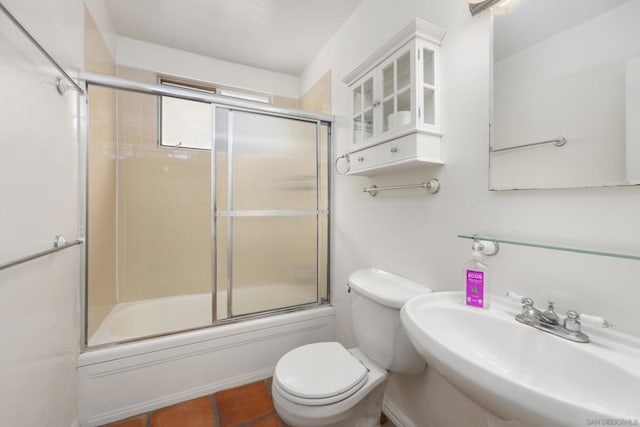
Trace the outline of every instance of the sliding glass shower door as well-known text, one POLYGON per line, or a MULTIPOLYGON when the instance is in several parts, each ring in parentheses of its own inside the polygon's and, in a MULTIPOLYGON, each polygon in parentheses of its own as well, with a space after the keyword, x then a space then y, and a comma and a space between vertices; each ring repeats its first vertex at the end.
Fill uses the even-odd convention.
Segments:
POLYGON ((320 302, 326 295, 328 188, 326 162, 328 147, 328 127, 320 122, 217 107, 215 117, 215 148, 212 152, 214 166, 215 195, 213 211, 215 225, 216 279, 216 320, 320 302))
MULTIPOLYGON (((134 91, 106 84, 87 84, 87 235, 84 343, 90 347, 108 345, 220 324, 240 318, 296 309, 327 301, 329 187, 328 172, 330 122, 297 116, 301 112, 281 112, 273 108, 238 109, 214 104, 211 95, 181 97, 170 93, 159 96, 141 89, 134 91)), ((153 82, 153 72, 146 77, 153 82)))

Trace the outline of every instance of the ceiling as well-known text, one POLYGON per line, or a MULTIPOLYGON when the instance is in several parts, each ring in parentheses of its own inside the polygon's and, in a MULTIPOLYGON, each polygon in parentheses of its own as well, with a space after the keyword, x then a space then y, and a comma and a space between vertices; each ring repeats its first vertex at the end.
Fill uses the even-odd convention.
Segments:
POLYGON ((507 14, 494 16, 494 61, 499 61, 523 49, 539 43, 563 31, 604 13, 608 10, 618 6, 629 0, 519 0, 515 8, 507 14))
POLYGON ((103 0, 118 35, 166 46, 228 61, 295 75, 299 75, 322 47, 347 19, 362 0, 113 0, 103 0))

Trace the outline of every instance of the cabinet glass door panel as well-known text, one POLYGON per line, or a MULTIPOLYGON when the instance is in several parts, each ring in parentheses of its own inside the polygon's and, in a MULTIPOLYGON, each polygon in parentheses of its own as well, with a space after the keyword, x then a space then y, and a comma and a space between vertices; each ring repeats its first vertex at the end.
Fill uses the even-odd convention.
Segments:
POLYGON ((372 138, 374 134, 374 115, 373 108, 372 108, 364 112, 362 125, 363 131, 363 140, 367 140, 372 138))
POLYGON ((411 64, 410 51, 408 51, 399 57, 397 61, 397 68, 398 72, 397 83, 397 90, 401 90, 409 86, 411 82, 411 64))
POLYGON ((353 93, 353 143, 358 144, 374 137, 374 82, 373 77, 370 77, 361 84, 354 88, 353 93))
POLYGON ((395 65, 395 61, 391 61, 388 65, 384 67, 382 72, 383 86, 382 116, 382 131, 387 132, 392 124, 389 123, 389 118, 396 111, 395 100, 396 80, 395 65))
POLYGON ((374 96, 374 92, 373 77, 371 77, 364 82, 363 87, 363 111, 373 107, 374 96))
POLYGON ((426 48, 422 48, 423 56, 423 82, 425 85, 429 85, 433 86, 435 82, 434 79, 434 52, 426 48))
MULTIPOLYGON (((407 89, 397 95, 397 107, 398 111, 402 112, 407 111, 407 112, 411 110, 411 89, 407 89)), ((397 126, 408 123, 399 122, 397 126)))
POLYGON ((413 49, 411 45, 390 58, 387 63, 382 65, 382 89, 383 93, 382 104, 382 133, 391 132, 415 122, 415 110, 412 109, 412 100, 411 89, 413 80, 412 59, 412 53, 413 49))
POLYGON ((395 80, 394 63, 392 62, 383 69, 383 96, 385 99, 393 94, 395 90, 395 80))
POLYGON ((362 121, 363 141, 370 139, 374 136, 374 85, 373 76, 364 81, 363 88, 363 114, 362 121))
POLYGON ((429 88, 425 87, 423 91, 423 120, 424 124, 432 126, 435 125, 435 97, 434 90, 429 88))
POLYGON ((355 115, 359 114, 362 110, 362 88, 363 87, 359 86, 354 89, 353 94, 353 114, 355 115))
POLYGON ((383 132, 387 132, 394 123, 390 123, 389 119, 396 110, 395 105, 395 101, 394 96, 392 96, 383 102, 383 132))
POLYGON ((354 144, 358 144, 362 142, 362 117, 363 116, 359 115, 354 118, 353 123, 353 142, 354 144))
POLYGON ((423 63, 422 68, 423 76, 421 84, 422 88, 422 124, 430 126, 435 126, 435 104, 436 100, 435 95, 435 52, 427 48, 422 48, 422 59, 423 63))

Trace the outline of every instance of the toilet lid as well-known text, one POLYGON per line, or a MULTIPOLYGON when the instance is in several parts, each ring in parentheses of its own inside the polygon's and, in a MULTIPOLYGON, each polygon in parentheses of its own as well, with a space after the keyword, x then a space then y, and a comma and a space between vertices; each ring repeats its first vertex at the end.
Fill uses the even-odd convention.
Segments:
POLYGON ((352 393, 364 385, 368 371, 364 365, 340 344, 336 342, 325 342, 301 346, 285 354, 276 365, 274 376, 281 388, 288 393, 294 396, 306 399, 322 399, 343 394, 355 388, 352 393))

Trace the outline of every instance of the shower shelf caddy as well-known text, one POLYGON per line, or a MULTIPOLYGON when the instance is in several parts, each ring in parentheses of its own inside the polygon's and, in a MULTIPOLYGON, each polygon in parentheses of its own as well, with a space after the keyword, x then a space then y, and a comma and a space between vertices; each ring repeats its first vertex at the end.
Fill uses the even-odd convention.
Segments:
POLYGON ((640 260, 640 254, 637 255, 608 250, 602 250, 572 247, 556 244, 516 240, 492 237, 484 235, 472 234, 458 234, 458 238, 468 239, 476 241, 489 241, 498 243, 537 248, 553 250, 576 253, 600 256, 617 258, 635 260, 640 260))
POLYGON ((439 49, 446 30, 416 18, 342 80, 352 89, 353 106, 352 111, 352 145, 348 152, 337 159, 346 159, 349 167, 345 174, 370 176, 396 169, 423 164, 443 164, 440 147, 441 141, 440 124, 439 49))

